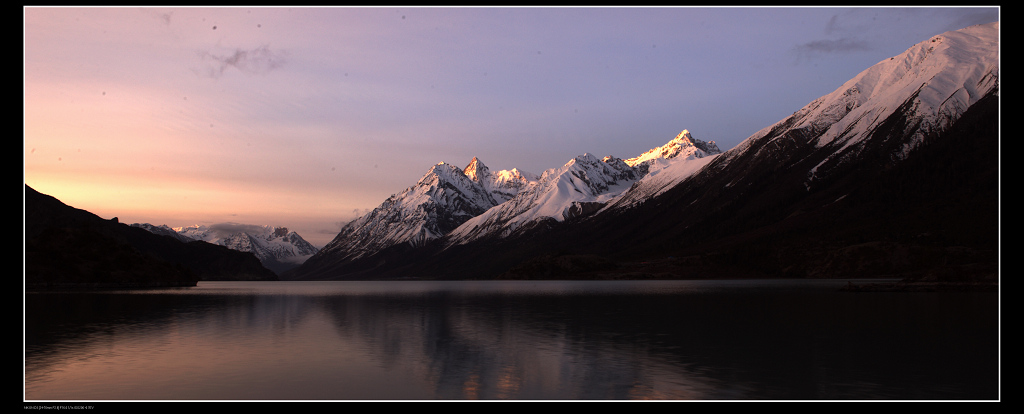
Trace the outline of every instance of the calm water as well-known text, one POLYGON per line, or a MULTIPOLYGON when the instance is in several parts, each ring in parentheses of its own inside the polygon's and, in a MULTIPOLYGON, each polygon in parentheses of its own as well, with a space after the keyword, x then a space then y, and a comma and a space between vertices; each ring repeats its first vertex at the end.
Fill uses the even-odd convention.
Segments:
POLYGON ((999 306, 997 293, 838 293, 845 281, 713 281, 519 282, 202 282, 195 288, 81 293, 28 293, 25 307, 25 399, 30 400, 172 400, 617 399, 735 399, 840 400, 999 399, 999 306))

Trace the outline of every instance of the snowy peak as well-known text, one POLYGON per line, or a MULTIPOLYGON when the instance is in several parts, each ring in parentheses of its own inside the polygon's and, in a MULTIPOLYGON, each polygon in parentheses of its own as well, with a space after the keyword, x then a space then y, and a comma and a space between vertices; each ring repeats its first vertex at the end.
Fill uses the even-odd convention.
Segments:
MULTIPOLYGON (((393 196, 370 213, 346 225, 333 242, 308 261, 300 272, 330 278, 342 271, 356 274, 390 268, 411 270, 410 261, 423 259, 409 248, 389 248, 403 242, 414 248, 429 239, 444 238, 424 251, 447 267, 465 257, 467 262, 485 261, 486 250, 531 248, 528 244, 555 246, 562 241, 615 244, 620 239, 632 239, 640 249, 656 246, 694 228, 707 229, 720 225, 738 233, 771 225, 774 213, 788 220, 820 220, 819 215, 805 213, 824 204, 836 209, 865 175, 857 172, 872 171, 872 184, 886 183, 886 166, 895 165, 924 140, 939 136, 976 102, 983 101, 982 118, 992 115, 992 96, 998 96, 998 22, 935 36, 862 72, 833 92, 818 99, 779 122, 755 133, 724 154, 713 141, 701 141, 684 129, 665 144, 628 159, 582 154, 537 176, 514 170, 491 171, 475 156, 463 169, 443 163, 435 165, 415 186, 393 196), (539 231, 556 228, 567 231, 560 240, 534 236, 539 231), (501 239, 520 235, 527 236, 504 245, 501 239), (601 235, 588 233, 600 227, 601 235), (607 235, 616 240, 598 240, 607 235)), ((972 114, 960 125, 975 125, 979 118, 972 114)))
POLYGON ((420 246, 429 241, 443 236, 469 219, 513 197, 533 181, 532 175, 514 169, 493 172, 476 157, 463 169, 444 162, 432 166, 415 185, 398 194, 393 195, 369 213, 346 224, 338 235, 315 257, 314 261, 332 256, 346 260, 354 260, 389 247, 406 243, 412 246, 420 246))
POLYGON ((437 164, 421 178, 417 185, 409 189, 399 197, 404 205, 411 207, 428 203, 439 203, 444 206, 459 204, 466 204, 460 209, 471 215, 473 211, 486 209, 498 203, 489 190, 490 173, 487 167, 474 158, 474 162, 464 169, 442 162, 437 164), (470 170, 471 175, 465 173, 470 170))
POLYGON ((820 147, 836 142, 849 146, 863 140, 871 130, 872 125, 904 106, 911 110, 913 117, 923 121, 921 134, 909 143, 911 147, 920 143, 920 139, 930 131, 943 129, 956 120, 965 109, 990 92, 998 92, 998 22, 972 27, 935 36, 910 48, 900 55, 884 60, 862 72, 833 92, 813 102, 794 115, 801 120, 794 128, 803 128, 813 131, 824 131, 815 144, 820 147))
POLYGON ((561 169, 553 169, 546 171, 540 180, 551 179, 564 179, 574 182, 585 183, 590 190, 590 195, 596 195, 605 192, 608 186, 624 180, 631 181, 639 177, 638 172, 618 158, 611 156, 599 159, 587 152, 568 161, 561 169))
POLYGON ((708 142, 693 138, 688 130, 682 130, 677 136, 661 147, 655 148, 648 151, 639 156, 625 160, 625 163, 630 166, 636 166, 655 159, 672 159, 678 157, 685 159, 690 159, 701 158, 711 155, 722 153, 713 140, 708 142))
POLYGON ((464 174, 470 179, 479 183, 481 180, 485 180, 490 174, 490 169, 480 161, 475 156, 463 171, 464 174))
POLYGON ((508 198, 512 195, 528 185, 532 182, 537 181, 538 177, 528 172, 523 172, 514 168, 511 170, 501 170, 491 175, 491 185, 492 191, 502 192, 504 194, 511 194, 508 198))
POLYGON ((234 223, 220 223, 209 226, 197 225, 172 228, 165 225, 156 226, 146 223, 134 223, 132 227, 139 227, 157 234, 171 235, 183 241, 202 241, 223 246, 235 250, 253 253, 265 266, 276 272, 300 264, 306 259, 316 253, 318 249, 306 241, 294 231, 290 231, 285 227, 278 227, 266 225, 250 225, 234 223))
POLYGON ((151 233, 160 235, 169 236, 186 243, 195 240, 187 236, 180 234, 169 226, 163 225, 156 226, 149 223, 134 223, 129 226, 145 229, 151 233))
MULTIPOLYGON (((600 159, 587 152, 570 160, 561 167, 544 171, 539 177, 516 169, 492 171, 476 156, 462 169, 443 161, 431 167, 414 186, 392 196, 371 212, 348 223, 333 241, 321 251, 320 256, 338 256, 348 260, 353 260, 402 243, 419 246, 431 240, 443 237, 468 223, 475 228, 507 233, 526 223, 548 219, 560 221, 594 211, 600 205, 616 196, 649 171, 654 160, 699 158, 720 152, 714 144, 694 139, 686 130, 666 145, 648 152, 635 166, 614 156, 600 159), (489 222, 481 227, 480 222, 489 222)), ((472 232, 484 236, 480 230, 472 232)))
POLYGON ((234 223, 220 223, 209 226, 197 225, 173 228, 176 233, 194 240, 200 240, 225 246, 236 250, 253 252, 261 260, 272 258, 279 260, 313 255, 318 250, 294 231, 290 231, 285 227, 278 227, 267 225, 250 225, 234 223))
POLYGON ((440 162, 431 167, 416 184, 424 187, 434 186, 445 183, 465 181, 467 178, 460 168, 444 162, 440 162))
POLYGON ((732 159, 752 148, 762 152, 787 145, 782 141, 791 141, 797 145, 809 144, 829 155, 809 171, 805 185, 809 189, 848 160, 854 160, 870 143, 870 139, 887 119, 904 119, 900 149, 891 154, 894 160, 904 159, 927 139, 949 127, 971 106, 987 95, 998 93, 999 49, 999 23, 995 22, 940 34, 911 47, 901 54, 882 61, 863 71, 832 92, 815 100, 789 117, 756 133, 729 151, 728 158, 732 159), (761 143, 765 139, 774 144, 761 143))
POLYGON ((696 159, 705 159, 721 153, 716 144, 693 138, 688 130, 684 130, 663 146, 647 151, 643 155, 626 160, 611 156, 600 159, 587 152, 571 159, 561 167, 546 170, 533 182, 507 201, 464 223, 448 235, 448 244, 464 244, 474 240, 490 237, 506 237, 519 231, 540 225, 549 220, 560 222, 599 212, 606 204, 622 199, 622 195, 629 194, 634 203, 641 194, 649 196, 660 192, 690 175, 707 162, 691 162, 696 159), (640 181, 650 181, 649 185, 638 187, 640 181), (691 167, 667 167, 691 163, 691 167))
POLYGON ((602 160, 589 153, 584 153, 566 162, 562 167, 549 169, 508 200, 467 221, 448 234, 448 244, 463 243, 486 237, 504 237, 522 229, 541 224, 547 220, 562 221, 592 212, 607 199, 624 190, 642 174, 616 157, 606 157, 602 160))
POLYGON ((468 178, 479 185, 495 199, 495 204, 499 204, 506 201, 512 197, 531 182, 537 179, 528 173, 523 173, 516 169, 493 172, 475 156, 463 171, 468 178))

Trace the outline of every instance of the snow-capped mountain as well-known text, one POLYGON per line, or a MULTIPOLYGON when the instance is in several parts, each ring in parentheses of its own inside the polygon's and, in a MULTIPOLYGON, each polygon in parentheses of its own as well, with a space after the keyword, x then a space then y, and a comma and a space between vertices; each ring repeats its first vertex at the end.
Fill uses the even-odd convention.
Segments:
POLYGON ((335 238, 311 259, 313 264, 322 261, 352 261, 396 245, 404 244, 419 246, 443 236, 469 219, 478 215, 490 208, 508 200, 537 179, 534 175, 516 169, 493 172, 475 156, 464 169, 442 161, 431 167, 414 186, 390 197, 372 211, 346 224, 335 238))
POLYGON ((558 222, 591 214, 630 190, 637 180, 649 175, 666 177, 675 173, 678 168, 669 170, 670 166, 694 163, 702 165, 707 162, 693 162, 695 160, 719 154, 720 150, 713 141, 707 142, 692 138, 689 131, 685 130, 663 146, 649 150, 639 156, 624 160, 609 156, 599 160, 591 154, 583 154, 571 160, 561 167, 547 170, 537 180, 521 191, 513 198, 467 221, 447 235, 447 244, 463 244, 486 237, 504 237, 542 225, 549 221, 558 222))
POLYGON ((160 235, 169 236, 185 243, 196 240, 192 238, 179 233, 172 228, 166 225, 153 225, 149 223, 132 223, 130 226, 144 229, 152 233, 160 235))
MULTIPOLYGON (((774 141, 795 140, 830 154, 807 172, 806 186, 810 187, 848 159, 856 159, 886 120, 898 113, 909 121, 902 125, 904 141, 890 154, 893 160, 901 160, 930 137, 948 128, 972 105, 984 97, 998 91, 999 51, 999 23, 995 22, 940 34, 916 45, 899 55, 882 61, 862 72, 831 93, 817 99, 787 118, 756 133, 725 155, 730 159, 746 152, 764 140, 774 141)), ((771 151, 786 144, 780 143, 762 147, 761 151, 771 151)))
MULTIPOLYGON (((816 99, 787 118, 759 131, 734 148, 726 152, 714 168, 720 168, 737 157, 772 157, 771 153, 787 151, 777 156, 790 157, 797 153, 794 146, 799 144, 808 157, 819 156, 819 160, 807 170, 804 185, 809 188, 847 160, 857 160, 869 145, 878 145, 878 140, 869 140, 887 120, 895 115, 911 121, 902 126, 906 135, 889 156, 894 160, 903 159, 929 136, 945 130, 963 114, 966 109, 998 88, 998 22, 941 34, 914 46, 902 54, 882 61, 862 72, 831 93, 816 99)), ((608 209, 634 206, 673 187, 694 172, 704 162, 675 166, 660 175, 655 171, 625 194, 610 202, 608 209)), ((647 162, 661 154, 667 159, 678 150, 667 145, 626 162, 647 162)), ((685 131, 671 143, 684 140, 685 131)), ((691 157, 701 157, 699 152, 691 157)))
MULTIPOLYGON (((609 271, 609 258, 657 258, 659 275, 704 277, 708 274, 804 277, 866 276, 926 270, 937 261, 948 267, 990 256, 998 221, 998 125, 999 22, 937 35, 873 66, 836 89, 721 154, 713 142, 696 141, 686 130, 667 144, 626 160, 584 154, 523 183, 505 202, 486 189, 472 187, 469 170, 435 168, 416 186, 388 200, 372 213, 351 223, 334 241, 348 240, 344 250, 322 250, 323 261, 308 261, 296 274, 332 278, 346 278, 345 261, 373 257, 372 277, 479 277, 516 268, 512 277, 532 277, 530 272, 540 268, 559 270, 544 277, 585 269, 609 271), (459 216, 448 228, 433 227, 400 252, 380 255, 380 245, 350 235, 372 223, 379 238, 420 222, 403 206, 430 206, 420 215, 459 216), (577 266, 577 262, 555 258, 563 254, 601 258, 600 266, 577 266), (462 197, 437 197, 440 187, 462 197), (443 236, 442 243, 425 243, 443 236)), ((612 270, 635 275, 635 269, 612 270)))
POLYGON ((684 159, 691 159, 702 158, 721 153, 721 151, 714 141, 707 142, 699 140, 693 138, 688 130, 684 130, 673 139, 664 145, 660 147, 649 150, 639 156, 628 159, 623 162, 632 167, 644 165, 649 165, 661 161, 673 160, 677 158, 684 159))
POLYGON ((202 241, 227 247, 233 250, 253 253, 266 267, 278 273, 299 265, 318 251, 316 247, 310 244, 294 231, 290 231, 285 227, 277 227, 266 225, 245 225, 233 223, 225 223, 208 226, 204 225, 197 225, 173 228, 163 225, 157 226, 146 223, 134 223, 132 227, 140 227, 156 234, 169 235, 183 241, 202 241))
POLYGON ((522 189, 538 179, 536 176, 527 172, 522 172, 515 168, 508 170, 503 170, 492 173, 488 167, 474 157, 469 165, 462 171, 468 178, 482 187, 488 193, 493 197, 495 202, 499 204, 505 202, 513 197, 522 189))
MULTIPOLYGON (((862 277, 867 274, 898 274, 971 261, 992 254, 998 232, 999 22, 944 33, 917 44, 901 54, 882 61, 788 117, 756 133, 684 178, 666 186, 649 186, 647 193, 615 199, 598 218, 603 220, 588 230, 617 241, 617 247, 648 255, 688 255, 688 266, 734 267, 739 259, 755 271, 798 277, 862 277), (947 245, 973 246, 952 256, 947 245)), ((587 239, 568 230, 574 239, 587 239)))
POLYGON ((444 238, 446 244, 462 244, 482 238, 503 237, 551 222, 558 222, 591 214, 619 195, 645 174, 656 174, 671 165, 688 162, 721 153, 714 142, 706 142, 692 138, 688 131, 684 131, 667 143, 630 160, 633 165, 614 157, 597 158, 586 153, 571 160, 561 167, 546 170, 539 176, 513 169, 493 172, 476 157, 463 169, 442 162, 434 166, 413 186, 391 197, 371 212, 348 223, 330 243, 303 265, 305 269, 337 266, 371 258, 387 249, 400 248, 419 248, 432 241, 444 238))

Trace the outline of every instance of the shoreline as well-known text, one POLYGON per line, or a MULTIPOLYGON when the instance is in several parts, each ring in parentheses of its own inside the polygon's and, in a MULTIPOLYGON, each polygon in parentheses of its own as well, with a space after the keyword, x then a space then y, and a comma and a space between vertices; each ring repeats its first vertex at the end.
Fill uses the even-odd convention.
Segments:
POLYGON ((24 285, 25 292, 42 291, 59 291, 63 290, 74 291, 86 290, 109 289, 138 289, 157 288, 180 287, 193 287, 197 286, 198 280, 191 282, 129 282, 125 283, 111 282, 64 283, 28 283, 24 285))
POLYGON ((999 292, 999 285, 997 282, 910 282, 902 281, 891 283, 877 283, 855 284, 851 281, 847 285, 840 289, 840 291, 851 292, 999 292))

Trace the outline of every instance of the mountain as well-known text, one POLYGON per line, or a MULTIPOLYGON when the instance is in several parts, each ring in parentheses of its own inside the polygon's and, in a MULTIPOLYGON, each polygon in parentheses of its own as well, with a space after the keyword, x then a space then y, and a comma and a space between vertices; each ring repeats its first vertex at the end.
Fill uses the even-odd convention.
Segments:
POLYGON ((484 191, 492 196, 495 204, 499 204, 509 200, 519 193, 523 188, 536 181, 537 177, 532 174, 526 172, 522 172, 514 168, 510 170, 501 170, 493 173, 480 161, 475 156, 463 171, 464 175, 476 184, 482 187, 484 191))
POLYGON ((496 237, 500 238, 592 214, 631 188, 637 180, 652 175, 658 175, 671 165, 684 164, 688 161, 707 157, 721 153, 714 142, 706 142, 692 138, 689 132, 685 130, 661 147, 650 150, 639 156, 625 160, 609 156, 599 160, 591 154, 583 154, 571 160, 559 168, 546 170, 541 176, 511 199, 467 221, 449 233, 445 239, 448 244, 464 244, 484 238, 496 237))
POLYGON ((390 197, 369 213, 346 224, 335 238, 306 262, 300 269, 330 268, 347 265, 390 248, 418 247, 443 236, 469 219, 478 215, 490 208, 508 200, 537 179, 532 175, 515 169, 493 172, 475 157, 464 169, 442 162, 431 167, 414 186, 390 197))
POLYGON ((669 144, 625 161, 612 158, 601 160, 586 154, 541 175, 508 200, 473 215, 443 237, 444 229, 432 234, 432 242, 393 244, 387 248, 362 250, 360 260, 323 258, 299 268, 294 278, 599 278, 846 277, 995 278, 998 272, 999 177, 999 27, 997 22, 937 35, 865 70, 833 92, 811 102, 788 117, 753 134, 736 147, 717 155, 685 133, 677 137, 686 162, 672 161, 679 157, 669 144))
POLYGON ((156 226, 148 223, 136 223, 131 226, 145 229, 153 233, 167 235, 186 242, 198 240, 227 247, 231 249, 254 254, 265 267, 279 274, 296 267, 317 252, 317 248, 310 244, 294 231, 290 231, 285 227, 277 227, 266 225, 247 225, 232 223, 223 223, 210 226, 200 225, 172 228, 165 225, 156 226))
POLYGON ((998 253, 999 145, 998 22, 938 35, 864 71, 836 90, 755 134, 656 197, 624 196, 590 221, 536 238, 535 249, 520 253, 535 257, 506 276, 524 278, 562 269, 550 252, 565 249, 570 254, 619 258, 620 269, 591 271, 643 277, 832 277, 910 276, 931 278, 964 275, 993 278, 997 273, 998 253))
POLYGON ((684 130, 673 139, 664 145, 660 147, 649 150, 639 156, 628 159, 624 161, 629 166, 634 167, 647 165, 648 166, 657 162, 667 160, 690 159, 702 158, 712 155, 722 153, 714 141, 706 142, 693 138, 688 130, 684 130))
POLYGON ((165 225, 158 226, 147 223, 134 223, 129 226, 134 227, 141 228, 155 234, 172 237, 182 242, 187 243, 198 239, 196 239, 178 233, 176 230, 165 225))
POLYGON ((907 121, 888 137, 902 140, 890 153, 892 160, 902 159, 932 136, 946 130, 970 107, 998 89, 998 22, 938 35, 909 49, 902 54, 883 61, 862 72, 833 92, 814 101, 784 120, 755 134, 729 153, 736 158, 756 147, 767 151, 787 145, 787 141, 813 146, 817 152, 829 154, 808 170, 805 184, 809 187, 822 181, 849 160, 855 160, 884 135, 877 129, 887 127, 886 121, 895 122, 901 117, 907 121))
POLYGON ((76 287, 134 287, 193 286, 200 280, 277 280, 276 276, 261 265, 253 255, 202 242, 184 243, 173 237, 159 235, 120 223, 117 218, 103 219, 87 211, 68 206, 51 196, 43 194, 26 185, 24 194, 25 220, 25 282, 28 289, 76 287))
POLYGON ((370 213, 347 224, 335 239, 295 272, 304 278, 328 277, 333 272, 364 272, 379 268, 388 255, 400 255, 412 249, 418 249, 443 238, 446 245, 467 243, 488 238, 501 238, 592 214, 619 195, 644 175, 655 175, 673 165, 707 157, 720 153, 715 143, 694 139, 686 130, 665 144, 626 161, 613 157, 599 159, 588 153, 575 157, 560 168, 547 169, 539 177, 513 169, 493 173, 475 157, 463 170, 441 162, 430 169, 416 185, 390 198, 370 213))

